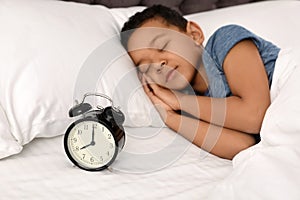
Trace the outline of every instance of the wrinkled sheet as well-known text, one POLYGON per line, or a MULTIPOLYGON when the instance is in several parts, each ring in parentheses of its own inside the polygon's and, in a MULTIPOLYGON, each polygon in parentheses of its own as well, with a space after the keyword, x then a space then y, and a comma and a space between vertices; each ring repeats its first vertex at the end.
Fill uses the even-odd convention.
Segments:
MULTIPOLYGON (((126 173, 112 169, 99 172, 87 172, 73 166, 67 158, 64 152, 63 145, 63 136, 44 139, 40 138, 25 146, 21 153, 1 160, 0 165, 0 191, 1 195, 0 199, 7 200, 15 199, 30 200, 45 200, 62 199, 64 200, 101 199, 105 200, 120 199, 207 199, 208 192, 213 189, 219 181, 225 178, 232 171, 232 161, 221 159, 210 154, 205 153, 199 148, 193 145, 189 145, 180 157, 173 162, 161 169, 145 173, 126 173)), ((165 141, 177 137, 177 134, 166 128, 160 130, 160 141, 165 141)), ((124 151, 133 151, 132 141, 129 136, 124 151)), ((138 131, 140 128, 126 128, 127 132, 134 130, 138 131)), ((151 147, 156 148, 158 144, 153 142, 151 147)), ((150 141, 147 148, 151 148, 150 141)))
POLYGON ((300 70, 299 63, 294 59, 295 51, 282 50, 276 63, 271 90, 271 98, 272 102, 266 113, 261 130, 262 141, 257 145, 250 148, 242 152, 235 157, 233 161, 233 172, 225 179, 213 190, 209 199, 268 199, 277 200, 287 199, 292 200, 300 199, 300 147, 299 143, 300 139, 300 70))

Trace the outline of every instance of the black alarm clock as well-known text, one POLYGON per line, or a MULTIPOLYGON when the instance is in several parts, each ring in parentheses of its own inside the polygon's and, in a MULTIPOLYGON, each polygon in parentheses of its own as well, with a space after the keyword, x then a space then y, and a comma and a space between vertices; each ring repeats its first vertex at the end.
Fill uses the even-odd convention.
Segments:
POLYGON ((125 142, 125 133, 123 125, 125 118, 124 114, 118 108, 113 105, 113 101, 106 95, 98 93, 88 93, 84 95, 82 102, 76 105, 69 110, 69 117, 82 116, 72 123, 70 125, 67 129, 64 136, 64 148, 67 155, 73 164, 82 169, 89 171, 99 171, 105 169, 112 164, 123 147, 125 142), (83 102, 87 96, 97 96, 105 98, 111 102, 111 106, 105 107, 97 106, 97 109, 92 109, 92 106, 88 103, 83 102))

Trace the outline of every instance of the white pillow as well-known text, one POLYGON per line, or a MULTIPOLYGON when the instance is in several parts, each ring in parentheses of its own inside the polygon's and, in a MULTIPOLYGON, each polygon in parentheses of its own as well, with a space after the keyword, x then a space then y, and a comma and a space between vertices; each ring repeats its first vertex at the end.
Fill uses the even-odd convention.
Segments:
POLYGON ((0 104, 0 158, 6 157, 13 154, 19 153, 22 149, 22 147, 15 139, 11 134, 10 129, 5 113, 0 104))
MULTIPOLYGON (((98 46, 119 33, 119 28, 108 8, 101 6, 93 6, 71 2, 38 0, 2 0, 0 6, 0 22, 1 26, 0 37, 0 78, 1 82, 0 95, 0 159, 21 151, 23 146, 36 137, 51 137, 63 134, 72 119, 68 117, 69 108, 74 104, 74 98, 82 99, 82 93, 77 96, 77 77, 83 65, 89 56, 98 46)), ((108 82, 100 82, 99 88, 103 88, 100 92, 106 93, 109 85, 115 83, 115 79, 122 75, 115 71, 108 82)), ((137 96, 145 95, 140 88, 137 96)), ((133 110, 133 117, 136 110, 143 110, 144 104, 142 108, 133 110)), ((127 72, 121 69, 120 73, 127 72)), ((96 84, 92 89, 96 90, 96 84)), ((139 125, 143 124, 140 119, 139 125)), ((137 114, 144 114, 139 111, 137 114)))
POLYGON ((299 12, 300 1, 262 1, 264 2, 259 2, 241 5, 199 13, 186 16, 188 20, 196 21, 201 27, 206 38, 205 43, 211 34, 218 28, 224 25, 231 24, 240 24, 260 36, 276 44, 282 48, 296 48, 300 47, 299 31, 300 32, 299 12))

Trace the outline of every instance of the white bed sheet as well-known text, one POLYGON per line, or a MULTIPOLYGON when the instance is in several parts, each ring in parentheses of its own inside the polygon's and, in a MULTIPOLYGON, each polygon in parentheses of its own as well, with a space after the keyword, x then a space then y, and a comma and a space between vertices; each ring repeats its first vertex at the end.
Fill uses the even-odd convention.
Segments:
POLYGON ((212 191, 209 199, 225 199, 229 200, 240 199, 261 199, 280 200, 285 199, 292 200, 296 200, 300 199, 300 148, 299 144, 300 138, 300 92, 300 63, 293 59, 300 54, 295 54, 289 50, 281 50, 276 62, 271 89, 271 104, 267 110, 263 122, 260 134, 262 139, 260 143, 238 154, 233 160, 233 168, 232 173, 218 184, 216 188, 212 191))
MULTIPOLYGON (((23 151, 19 154, 1 160, 0 165, 0 182, 1 186, 0 190, 1 198, 5 200, 16 199, 44 200, 49 199, 70 199, 74 200, 85 199, 101 199, 105 200, 110 199, 207 199, 210 190, 212 190, 220 180, 224 179, 232 171, 232 166, 231 161, 219 158, 205 153, 200 149, 194 145, 190 145, 180 159, 174 161, 173 164, 155 172, 134 174, 106 170, 99 172, 88 172, 73 166, 66 157, 63 147, 63 136, 44 139, 40 138, 25 146, 23 151)), ((167 128, 160 129, 160 134, 165 135, 165 139, 178 135, 167 128)), ((142 130, 141 128, 126 128, 127 132, 142 130)), ((129 137, 126 145, 133 139, 129 137)), ((158 145, 153 143, 154 147, 158 145)))

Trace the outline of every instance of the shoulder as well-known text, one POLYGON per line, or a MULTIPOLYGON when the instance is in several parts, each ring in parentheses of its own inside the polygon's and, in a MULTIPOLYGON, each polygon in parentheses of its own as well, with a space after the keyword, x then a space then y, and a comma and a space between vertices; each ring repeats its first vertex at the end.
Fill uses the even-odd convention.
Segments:
POLYGON ((206 46, 211 46, 210 48, 218 46, 230 46, 244 39, 251 38, 260 40, 258 39, 260 38, 247 29, 241 26, 237 25, 227 25, 217 29, 211 36, 208 41, 206 46))
POLYGON ((250 33, 250 31, 243 27, 239 25, 233 24, 229 25, 226 25, 219 28, 215 31, 213 35, 215 36, 220 35, 228 34, 230 35, 234 33, 250 33))
POLYGON ((241 41, 247 39, 251 39, 258 47, 260 44, 260 38, 247 29, 241 26, 237 25, 228 25, 221 27, 214 32, 209 39, 205 47, 205 49, 212 58, 219 65, 220 69, 223 64, 224 59, 228 53, 235 45, 241 41))

